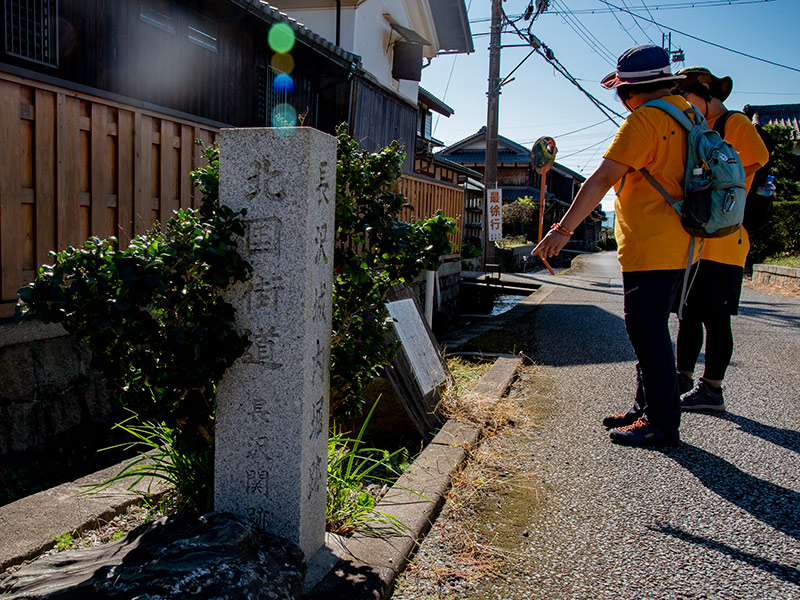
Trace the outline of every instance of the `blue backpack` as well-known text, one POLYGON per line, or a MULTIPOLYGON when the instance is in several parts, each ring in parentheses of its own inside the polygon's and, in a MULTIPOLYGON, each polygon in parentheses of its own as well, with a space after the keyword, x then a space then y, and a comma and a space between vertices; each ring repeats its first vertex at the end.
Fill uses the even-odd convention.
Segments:
POLYGON ((662 100, 653 100, 642 105, 658 108, 671 116, 688 131, 688 148, 684 184, 684 197, 677 200, 671 197, 646 169, 640 170, 644 176, 680 215, 684 229, 694 237, 706 238, 721 237, 731 234, 740 228, 744 217, 746 196, 745 173, 736 151, 717 131, 710 129, 703 115, 693 106, 683 111, 672 104, 662 100))

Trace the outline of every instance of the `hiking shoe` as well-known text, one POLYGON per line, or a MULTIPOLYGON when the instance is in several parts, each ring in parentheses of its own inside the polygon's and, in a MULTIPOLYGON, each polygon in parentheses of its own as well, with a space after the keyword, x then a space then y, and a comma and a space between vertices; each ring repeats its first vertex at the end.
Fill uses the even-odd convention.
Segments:
POLYGON ((723 412, 726 410, 721 387, 717 388, 708 384, 704 379, 699 379, 693 389, 681 396, 681 407, 683 411, 709 410, 717 412, 723 412))
POLYGON ((635 422, 640 417, 635 413, 630 412, 626 413, 620 413, 608 415, 602 419, 603 426, 609 429, 617 428, 629 425, 635 422))
POLYGON ((694 382, 692 378, 678 371, 679 394, 682 395, 692 390, 694 386, 694 382))
POLYGON ((673 446, 679 443, 678 439, 667 434, 660 428, 655 425, 651 424, 644 418, 638 418, 633 424, 613 429, 609 433, 611 441, 619 444, 632 445, 641 445, 673 446))

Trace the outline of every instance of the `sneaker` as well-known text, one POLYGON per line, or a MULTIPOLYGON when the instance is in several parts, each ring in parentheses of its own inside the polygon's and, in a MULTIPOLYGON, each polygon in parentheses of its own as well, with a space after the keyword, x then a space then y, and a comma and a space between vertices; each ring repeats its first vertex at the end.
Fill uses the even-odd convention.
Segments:
POLYGON ((660 428, 655 425, 651 424, 644 418, 639 418, 633 423, 623 427, 612 429, 609 434, 612 442, 628 445, 646 445, 673 446, 679 443, 678 439, 667 434, 660 428))
POLYGON ((630 412, 626 413, 620 413, 608 415, 602 419, 603 426, 609 429, 617 428, 629 425, 635 422, 640 417, 635 413, 630 412))
POLYGON ((678 371, 679 394, 682 395, 692 390, 694 386, 694 382, 692 378, 678 371))
POLYGON ((681 407, 683 411, 709 410, 717 412, 723 412, 726 410, 722 392, 722 388, 715 388, 707 383, 703 379, 699 379, 693 389, 681 396, 681 407))

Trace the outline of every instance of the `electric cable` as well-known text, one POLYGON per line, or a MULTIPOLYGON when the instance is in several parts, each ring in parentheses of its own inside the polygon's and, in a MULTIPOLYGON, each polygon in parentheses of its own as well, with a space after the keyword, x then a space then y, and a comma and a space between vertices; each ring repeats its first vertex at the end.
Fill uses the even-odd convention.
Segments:
MULTIPOLYGON (((540 47, 534 47, 534 51, 543 57, 548 62, 563 76, 582 92, 611 122, 618 126, 619 125, 609 113, 614 115, 623 120, 626 118, 603 103, 582 87, 575 77, 560 63, 551 49, 543 43, 539 41, 540 47)), ((525 36, 517 27, 515 23, 508 21, 521 39, 525 40, 533 46, 533 41, 525 36)), ((501 12, 504 17, 505 13, 501 7, 501 12)), ((527 60, 528 56, 522 61, 527 60)))
MULTIPOLYGON (((638 20, 634 18, 633 22, 644 35, 651 44, 655 44, 655 43, 650 37, 638 21, 638 20)), ((628 8, 628 3, 627 5, 626 0, 621 0, 623 5, 627 8, 628 8)))
POLYGON ((597 0, 600 2, 619 11, 628 13, 636 18, 649 22, 654 23, 667 30, 675 32, 700 42, 755 60, 800 73, 800 69, 755 56, 704 39, 668 26, 656 22, 652 20, 612 4, 606 0, 597 0))
MULTIPOLYGON (((646 4, 642 8, 632 7, 629 10, 636 11, 646 12, 653 18, 651 9, 656 11, 665 10, 702 8, 770 3, 779 0, 689 0, 684 2, 660 4, 647 6, 646 4)), ((581 14, 601 14, 614 12, 614 8, 600 8, 598 9, 577 9, 569 11, 574 15, 581 14)), ((488 22, 492 19, 489 16, 469 20, 470 24, 488 22)), ((562 16, 562 11, 555 10, 547 10, 549 14, 562 16)), ((658 26, 658 23, 652 23, 658 26)), ((518 19, 518 15, 514 15, 518 19)))
POLYGON ((586 151, 597 146, 610 139, 616 135, 616 132, 615 132, 606 137, 588 146, 587 146, 580 150, 566 155, 560 155, 558 160, 563 160, 563 159, 571 157, 586 151))
POLYGON ((594 51, 607 62, 612 65, 616 65, 616 55, 612 52, 577 19, 569 8, 558 0, 553 0, 554 6, 562 6, 566 11, 562 16, 567 25, 594 51), (602 48, 602 53, 598 48, 602 48))

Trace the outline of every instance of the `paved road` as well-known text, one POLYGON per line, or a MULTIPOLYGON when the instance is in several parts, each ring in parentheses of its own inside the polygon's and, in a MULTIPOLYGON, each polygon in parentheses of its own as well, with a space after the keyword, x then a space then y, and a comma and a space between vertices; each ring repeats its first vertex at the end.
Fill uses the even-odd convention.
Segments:
MULTIPOLYGON (((496 531, 526 530, 524 534, 499 536, 494 543, 509 551, 505 577, 483 580, 447 593, 416 586, 412 577, 402 582, 394 598, 563 599, 800 599, 800 301, 745 289, 734 327, 736 349, 725 387, 727 414, 684 414, 681 427, 682 445, 660 450, 613 446, 599 421, 605 414, 627 408, 634 392, 634 356, 627 339, 622 318, 621 276, 614 253, 584 256, 580 268, 559 276, 522 276, 552 285, 552 291, 531 315, 535 325, 537 374, 529 384, 531 409, 540 420, 524 433, 511 433, 503 448, 520 456, 505 491, 492 508, 496 531), (496 510, 502 504, 514 510, 496 510)), ((438 558, 424 550, 419 553, 418 573, 438 558)))

